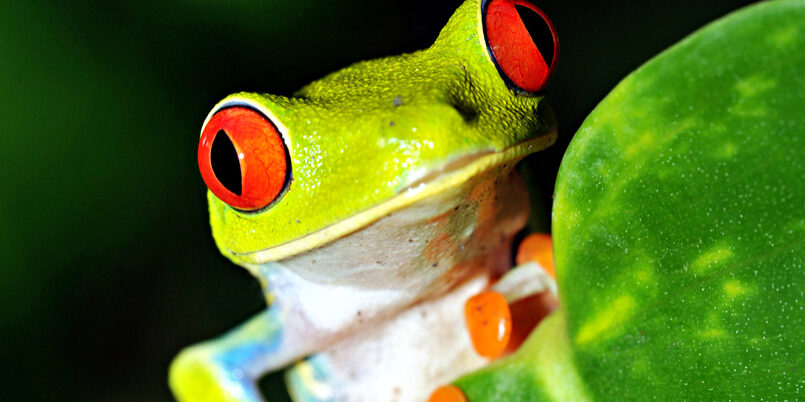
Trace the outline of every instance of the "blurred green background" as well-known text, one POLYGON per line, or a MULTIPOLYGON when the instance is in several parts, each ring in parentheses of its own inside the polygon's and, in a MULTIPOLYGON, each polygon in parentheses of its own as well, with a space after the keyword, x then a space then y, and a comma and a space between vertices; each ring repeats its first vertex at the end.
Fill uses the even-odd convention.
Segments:
MULTIPOLYGON (((170 400, 165 378, 171 357, 183 346, 218 335, 263 308, 258 282, 218 255, 208 229, 204 186, 197 171, 195 156, 199 129, 209 109, 224 95, 242 90, 290 94, 305 83, 358 60, 412 51, 429 46, 460 1, 379 2, 375 0, 319 1, 184 0, 125 2, 85 1, 49 2, 37 1, 6 3, 0 16, 0 114, 4 123, 0 149, 0 240, 0 355, 6 361, 0 400, 170 400)), ((707 22, 749 1, 578 1, 538 0, 557 25, 562 45, 559 69, 548 91, 560 123, 560 138, 554 147, 528 160, 540 203, 550 205, 553 181, 564 149, 584 117, 618 80, 656 53, 707 22)), ((548 222, 548 209, 537 214, 538 221, 548 222)), ((276 375, 263 385, 276 385, 276 375)))

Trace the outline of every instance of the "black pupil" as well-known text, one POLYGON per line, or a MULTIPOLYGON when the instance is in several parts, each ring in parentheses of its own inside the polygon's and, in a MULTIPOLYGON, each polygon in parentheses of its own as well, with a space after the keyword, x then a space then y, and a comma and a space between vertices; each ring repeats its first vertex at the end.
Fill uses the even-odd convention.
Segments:
POLYGON ((554 45, 553 36, 549 26, 539 14, 524 6, 515 5, 517 11, 526 28, 529 33, 531 38, 536 45, 549 67, 551 67, 551 63, 553 59, 554 51, 554 45))
POLYGON ((220 130, 213 141, 210 158, 213 171, 216 177, 223 186, 234 194, 240 196, 242 189, 241 170, 237 151, 227 134, 222 130, 220 130))

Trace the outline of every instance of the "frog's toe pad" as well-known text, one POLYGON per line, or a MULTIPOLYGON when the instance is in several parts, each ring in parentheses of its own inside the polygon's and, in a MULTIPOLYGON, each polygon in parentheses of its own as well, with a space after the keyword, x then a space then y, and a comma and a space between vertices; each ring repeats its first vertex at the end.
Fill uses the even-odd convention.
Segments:
POLYGON ((440 387, 432 393, 427 402, 468 402, 464 394, 461 389, 453 385, 446 385, 440 387))
POLYGON ((555 272, 553 260, 553 251, 552 238, 550 235, 542 233, 535 233, 527 236, 519 245, 516 257, 516 262, 518 266, 530 262, 536 262, 550 277, 555 279, 555 272))
POLYGON ((512 324, 511 313, 509 306, 504 296, 498 292, 486 291, 469 298, 465 305, 465 321, 474 348, 479 355, 489 358, 496 358, 505 351, 511 335, 512 324))

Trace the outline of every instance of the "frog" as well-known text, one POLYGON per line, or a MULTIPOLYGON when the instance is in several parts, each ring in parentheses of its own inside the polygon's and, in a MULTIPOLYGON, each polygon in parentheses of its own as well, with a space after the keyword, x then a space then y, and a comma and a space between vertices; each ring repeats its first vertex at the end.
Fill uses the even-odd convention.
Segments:
POLYGON ((551 20, 530 0, 467 0, 460 5, 429 48, 411 53, 359 62, 306 85, 291 96, 244 92, 229 95, 212 108, 203 124, 198 147, 199 170, 208 190, 210 226, 217 247, 223 255, 259 280, 267 308, 218 338, 184 348, 171 363, 168 382, 176 398, 183 401, 260 401, 259 377, 282 368, 293 400, 424 400, 436 386, 489 363, 489 357, 477 354, 460 312, 467 300, 496 287, 504 295, 537 293, 551 281, 512 266, 512 241, 525 225, 530 208, 526 187, 514 167, 521 159, 556 142, 557 122, 544 94, 558 61, 558 38, 551 20), (520 282, 539 282, 529 288, 520 282))

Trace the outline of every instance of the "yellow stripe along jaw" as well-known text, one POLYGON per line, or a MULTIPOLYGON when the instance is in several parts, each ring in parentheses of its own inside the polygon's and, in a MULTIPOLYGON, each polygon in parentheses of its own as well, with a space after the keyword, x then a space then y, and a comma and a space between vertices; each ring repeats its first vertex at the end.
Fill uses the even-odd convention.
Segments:
POLYGON ((371 208, 324 228, 289 242, 263 250, 241 253, 228 252, 239 264, 262 264, 266 262, 280 260, 319 247, 360 229, 393 212, 420 201, 438 194, 446 189, 465 182, 474 176, 494 166, 513 160, 521 158, 531 153, 544 149, 549 146, 556 140, 558 132, 554 129, 546 134, 520 143, 499 152, 484 154, 469 162, 464 166, 440 175, 428 182, 421 183, 417 186, 407 188, 396 196, 371 208))

